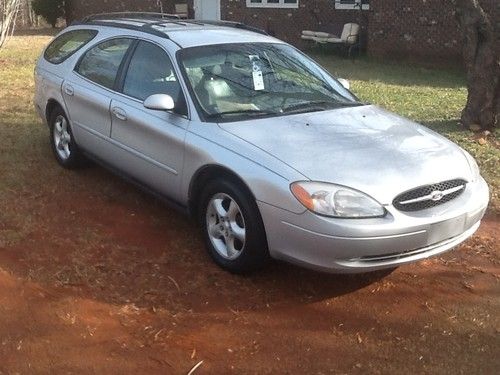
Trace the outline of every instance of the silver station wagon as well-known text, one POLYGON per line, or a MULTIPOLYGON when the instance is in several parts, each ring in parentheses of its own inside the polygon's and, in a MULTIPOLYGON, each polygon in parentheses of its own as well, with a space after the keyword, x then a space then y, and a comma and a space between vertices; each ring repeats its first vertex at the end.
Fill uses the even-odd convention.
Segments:
POLYGON ((159 14, 103 14, 90 17, 65 29, 50 43, 37 63, 35 105, 40 116, 48 125, 55 159, 65 168, 77 168, 86 159, 92 159, 177 206, 199 220, 210 255, 218 265, 234 273, 248 272, 262 266, 268 258, 281 259, 315 269, 333 272, 362 272, 394 267, 442 253, 461 243, 478 229, 489 200, 489 191, 474 159, 454 143, 424 127, 373 105, 362 103, 348 90, 346 81, 336 79, 297 49, 258 30, 238 23, 183 20, 159 14))

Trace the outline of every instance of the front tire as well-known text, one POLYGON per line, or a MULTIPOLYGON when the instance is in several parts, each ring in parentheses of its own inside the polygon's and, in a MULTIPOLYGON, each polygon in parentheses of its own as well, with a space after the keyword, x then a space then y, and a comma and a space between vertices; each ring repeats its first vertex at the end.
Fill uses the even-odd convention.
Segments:
POLYGON ((83 155, 76 144, 66 114, 59 106, 52 111, 49 121, 51 146, 56 159, 61 166, 68 169, 74 169, 82 166, 84 159, 83 155))
POLYGON ((213 260, 221 267, 230 272, 239 274, 248 273, 263 266, 269 257, 264 227, 256 202, 246 190, 241 188, 238 184, 227 180, 215 180, 208 184, 202 195, 201 201, 200 220, 207 249, 213 260))

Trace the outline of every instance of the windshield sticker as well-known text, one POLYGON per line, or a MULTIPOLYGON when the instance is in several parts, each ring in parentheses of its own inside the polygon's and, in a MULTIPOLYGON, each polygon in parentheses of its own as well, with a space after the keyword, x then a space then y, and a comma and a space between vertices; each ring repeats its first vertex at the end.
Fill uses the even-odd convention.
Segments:
POLYGON ((254 90, 256 91, 260 91, 265 90, 265 86, 262 71, 258 63, 260 59, 258 55, 250 55, 249 58, 252 63, 253 76, 254 90))
POLYGON ((254 91, 261 91, 265 89, 265 88, 262 71, 255 71, 254 69, 253 74, 254 91))

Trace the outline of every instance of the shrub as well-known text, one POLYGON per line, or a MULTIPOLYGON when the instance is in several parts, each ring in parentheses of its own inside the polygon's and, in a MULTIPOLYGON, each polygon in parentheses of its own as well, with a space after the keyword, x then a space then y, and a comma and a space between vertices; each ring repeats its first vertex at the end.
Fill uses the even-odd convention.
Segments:
POLYGON ((41 16, 53 27, 55 27, 58 19, 64 15, 64 0, 33 0, 32 4, 33 10, 37 15, 41 16))

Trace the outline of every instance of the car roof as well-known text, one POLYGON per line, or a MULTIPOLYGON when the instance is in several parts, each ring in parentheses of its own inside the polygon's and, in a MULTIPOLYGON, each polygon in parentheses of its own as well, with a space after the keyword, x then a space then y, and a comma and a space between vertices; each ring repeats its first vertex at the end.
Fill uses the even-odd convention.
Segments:
POLYGON ((208 21, 181 19, 174 15, 167 15, 159 13, 108 13, 89 16, 82 21, 75 24, 81 26, 85 25, 100 26, 138 31, 169 39, 182 48, 214 44, 237 43, 252 43, 261 42, 284 43, 270 36, 263 30, 237 22, 221 21, 208 21))

